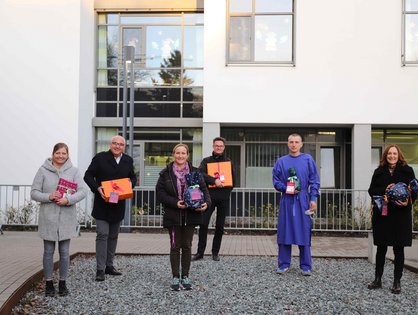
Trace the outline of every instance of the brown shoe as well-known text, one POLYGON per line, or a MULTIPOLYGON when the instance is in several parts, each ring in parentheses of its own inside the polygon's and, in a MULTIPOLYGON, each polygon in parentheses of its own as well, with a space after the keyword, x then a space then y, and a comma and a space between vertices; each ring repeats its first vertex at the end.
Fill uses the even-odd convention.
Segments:
POLYGON ((394 294, 400 294, 401 292, 400 279, 394 279, 393 285, 391 289, 391 292, 394 294))

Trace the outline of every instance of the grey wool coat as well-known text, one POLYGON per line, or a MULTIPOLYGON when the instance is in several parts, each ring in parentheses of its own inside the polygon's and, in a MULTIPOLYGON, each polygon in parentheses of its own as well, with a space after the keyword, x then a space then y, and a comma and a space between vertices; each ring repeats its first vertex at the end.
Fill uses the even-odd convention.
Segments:
POLYGON ((73 166, 69 158, 59 170, 54 167, 49 157, 39 169, 35 176, 31 189, 31 198, 40 203, 38 226, 38 231, 41 238, 45 240, 54 241, 60 241, 72 238, 77 236, 77 229, 78 223, 76 209, 76 203, 80 201, 86 197, 87 191, 82 176, 77 168, 73 166), (67 196, 69 204, 65 206, 59 206, 53 201, 48 200, 51 192, 55 191, 59 182, 59 178, 62 178, 77 183, 77 190, 74 194, 67 196))

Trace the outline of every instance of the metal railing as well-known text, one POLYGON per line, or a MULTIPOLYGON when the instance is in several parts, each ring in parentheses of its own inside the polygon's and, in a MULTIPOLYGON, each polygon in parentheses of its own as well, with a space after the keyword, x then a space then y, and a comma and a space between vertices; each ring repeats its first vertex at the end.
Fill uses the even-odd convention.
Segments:
MULTIPOLYGON (((371 203, 367 191, 346 189, 322 189, 318 202, 318 212, 313 218, 313 231, 344 232, 366 232, 371 230, 371 203)), ((235 188, 232 192, 230 200, 230 211, 227 215, 225 225, 226 229, 241 230, 276 230, 281 194, 273 189, 263 189, 235 188)), ((39 204, 30 200, 30 185, 17 186, 0 185, 0 225, 37 226, 39 204)), ((136 187, 134 191, 130 221, 125 227, 138 228, 162 228, 163 206, 156 202, 155 189, 148 187, 136 187)), ((88 197, 77 204, 77 215, 81 226, 86 227, 95 226, 95 221, 90 215, 92 207, 93 194, 89 193, 88 197)), ((413 232, 418 234, 418 203, 415 203, 413 214, 413 232)), ((216 220, 216 211, 211 220, 210 226, 213 227, 216 220)))
MULTIPOLYGON (((37 226, 38 222, 39 203, 32 200, 30 196, 31 186, 29 185, 0 185, 0 226, 37 226)), ((93 194, 89 193, 88 197, 77 203, 77 217, 80 225, 84 227, 88 226, 90 224, 92 219, 90 215, 92 207, 93 194)))

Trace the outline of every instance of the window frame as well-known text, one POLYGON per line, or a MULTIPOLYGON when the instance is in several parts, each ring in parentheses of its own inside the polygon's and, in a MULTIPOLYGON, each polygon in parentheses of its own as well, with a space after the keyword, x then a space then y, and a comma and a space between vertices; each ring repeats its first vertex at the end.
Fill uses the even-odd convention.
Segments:
MULTIPOLYGON (((186 64, 184 60, 186 31, 190 33, 192 27, 201 29, 202 35, 204 28, 204 13, 199 11, 193 12, 184 11, 155 13, 151 12, 118 12, 96 11, 96 42, 95 85, 96 93, 94 115, 95 118, 121 118, 120 111, 123 102, 122 97, 122 89, 123 85, 121 81, 123 71, 122 66, 123 62, 122 58, 123 54, 124 38, 123 34, 126 30, 133 29, 137 29, 141 31, 140 35, 140 52, 135 54, 146 57, 147 37, 147 28, 152 27, 174 26, 182 28, 180 36, 181 40, 181 64, 175 67, 166 68, 147 65, 145 59, 141 60, 135 62, 134 67, 135 75, 140 72, 169 70, 170 71, 181 71, 181 80, 180 84, 175 86, 169 85, 153 85, 135 86, 135 93, 140 89, 146 88, 151 89, 161 89, 178 88, 180 99, 171 101, 151 100, 142 100, 136 97, 134 103, 135 109, 134 113, 139 113, 142 107, 146 107, 150 104, 155 104, 159 106, 163 103, 179 107, 179 115, 174 117, 164 115, 152 117, 157 119, 170 117, 172 119, 192 118, 201 120, 203 116, 203 99, 196 98, 191 100, 184 101, 184 94, 193 88, 203 88, 203 81, 199 82, 201 85, 185 85, 183 81, 188 71, 200 72, 203 79, 203 55, 200 59, 202 64, 196 64, 192 65, 186 64), (109 31, 109 27, 115 27, 118 36, 117 43, 117 67, 103 64, 99 64, 99 59, 100 43, 99 32, 101 31, 107 36, 103 37, 107 46, 109 31), (99 90, 106 90, 114 90, 116 94, 116 100, 102 99, 98 99, 99 90), (116 71, 116 85, 109 85, 109 71, 116 71), (173 24, 171 20, 167 21, 153 18, 165 17, 178 19, 177 24, 173 24), (108 110, 116 103, 116 116, 108 117, 109 113, 114 111, 114 109, 108 110), (141 19, 147 22, 147 18, 152 18, 151 23, 140 24, 141 19), (106 82, 100 83, 100 73, 103 73, 106 82), (183 114, 184 104, 187 112, 183 114), (122 19, 126 19, 125 23, 122 19)), ((148 115, 135 114, 135 117, 140 119, 144 118, 149 119, 148 115)))
POLYGON ((401 39, 402 43, 401 52, 401 60, 402 66, 418 66, 418 59, 415 61, 410 61, 406 60, 406 19, 407 15, 414 15, 418 16, 418 10, 416 11, 407 11, 406 8, 406 1, 408 0, 402 0, 402 35, 401 39))
POLYGON ((292 67, 296 65, 295 35, 296 27, 295 19, 296 17, 296 0, 291 0, 292 4, 292 12, 266 12, 256 13, 255 10, 257 0, 252 0, 252 13, 242 13, 244 12, 230 14, 229 10, 230 4, 230 0, 226 0, 226 45, 225 66, 260 66, 264 65, 273 66, 288 66, 292 67), (255 20, 256 16, 288 16, 292 18, 291 37, 292 44, 291 53, 291 61, 255 61, 255 20), (236 61, 230 60, 230 33, 231 17, 249 17, 250 19, 250 56, 249 60, 236 61))

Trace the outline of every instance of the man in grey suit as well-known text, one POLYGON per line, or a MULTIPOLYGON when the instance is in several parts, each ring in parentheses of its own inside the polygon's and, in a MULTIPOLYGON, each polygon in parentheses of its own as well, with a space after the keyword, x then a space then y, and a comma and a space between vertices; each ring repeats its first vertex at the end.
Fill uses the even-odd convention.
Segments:
POLYGON ((116 203, 105 202, 105 197, 101 181, 105 181, 123 178, 129 178, 134 188, 137 179, 134 171, 133 160, 130 156, 123 153, 125 148, 125 139, 120 136, 115 136, 111 138, 110 149, 107 151, 98 153, 93 157, 92 161, 85 174, 84 180, 95 195, 92 215, 96 220, 96 260, 97 266, 96 281, 105 281, 105 274, 112 275, 122 275, 116 269, 113 264, 121 222, 124 218, 125 210, 125 200, 120 200, 116 203))

